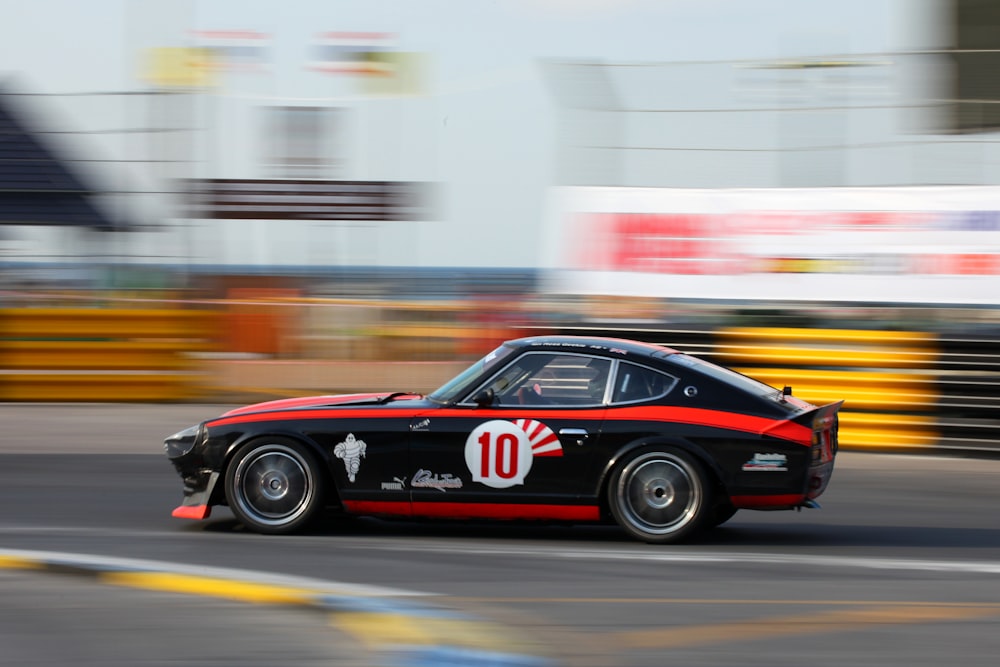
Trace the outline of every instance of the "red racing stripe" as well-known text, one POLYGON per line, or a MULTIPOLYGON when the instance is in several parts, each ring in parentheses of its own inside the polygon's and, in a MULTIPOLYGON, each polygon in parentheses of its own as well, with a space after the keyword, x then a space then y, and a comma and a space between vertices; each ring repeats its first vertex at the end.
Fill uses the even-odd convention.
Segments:
POLYGON ((773 495, 749 495, 731 496, 730 500, 736 508, 749 509, 757 509, 778 508, 800 506, 804 501, 806 497, 802 494, 777 494, 773 495))
POLYGON ((264 421, 309 420, 343 418, 369 418, 378 417, 389 418, 394 417, 393 413, 404 409, 395 410, 387 407, 380 408, 337 408, 325 410, 311 410, 305 411, 299 410, 241 414, 208 421, 206 425, 210 427, 215 427, 233 424, 264 421))
POLYGON ((616 421, 630 420, 645 421, 661 421, 706 426, 759 434, 764 434, 806 446, 811 446, 812 429, 788 420, 778 420, 731 412, 694 408, 655 406, 637 406, 609 410, 606 419, 616 421))
POLYGON ((609 412, 607 408, 587 408, 583 409, 567 408, 555 409, 551 408, 525 407, 507 407, 503 408, 490 408, 473 410, 454 408, 431 408, 419 415, 423 417, 433 418, 438 417, 473 417, 487 419, 503 419, 514 421, 519 419, 543 421, 547 419, 558 419, 577 418, 583 420, 601 420, 609 412))
MULTIPOLYGON (((786 420, 778 420, 718 410, 664 406, 637 406, 609 409, 559 410, 531 410, 530 417, 536 420, 577 418, 581 420, 642 421, 678 423, 712 427, 770 436, 811 447, 812 430, 808 427, 786 420)), ((209 421, 206 425, 213 427, 246 422, 317 419, 393 417, 394 409, 388 406, 376 408, 338 408, 304 411, 298 410, 236 415, 209 421)), ((450 408, 430 409, 412 415, 431 418, 446 418, 453 417, 489 419, 494 418, 511 420, 523 417, 524 411, 495 409, 474 411, 450 408)), ((413 408, 399 408, 403 411, 413 408)))
POLYGON ((471 519, 477 518, 511 520, 524 519, 538 519, 568 521, 597 521, 600 517, 599 507, 595 505, 558 505, 536 504, 485 503, 429 502, 418 502, 410 503, 394 501, 344 501, 344 506, 349 512, 357 514, 375 514, 437 518, 471 519))
POLYGON ((757 434, 765 434, 806 446, 811 446, 812 430, 788 420, 759 417, 734 412, 697 408, 689 408, 670 406, 635 406, 626 407, 587 409, 537 409, 523 410, 510 408, 477 410, 473 413, 468 410, 449 408, 430 411, 421 415, 429 418, 442 417, 477 417, 485 419, 491 418, 513 420, 526 417, 543 422, 547 419, 571 419, 590 420, 672 422, 721 428, 757 434))
POLYGON ((597 521, 601 516, 597 505, 559 505, 488 503, 465 503, 413 502, 413 511, 415 516, 439 517, 505 519, 509 520, 522 519, 542 519, 566 521, 597 521))
POLYGON ((403 501, 355 501, 345 500, 343 503, 344 507, 349 513, 361 515, 380 514, 398 516, 411 516, 412 512, 411 503, 403 501))
POLYGON ((231 417, 236 415, 298 408, 315 407, 329 407, 342 404, 376 400, 389 395, 384 393, 368 393, 362 394, 327 395, 280 399, 239 407, 226 412, 220 417, 231 417))

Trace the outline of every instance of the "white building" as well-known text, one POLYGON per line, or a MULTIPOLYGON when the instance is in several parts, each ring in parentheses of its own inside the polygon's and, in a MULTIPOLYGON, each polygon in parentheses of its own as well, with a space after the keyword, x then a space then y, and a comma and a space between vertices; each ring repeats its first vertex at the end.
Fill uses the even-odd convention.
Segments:
MULTIPOLYGON (((562 250, 578 240, 568 212, 580 202, 568 187, 684 190, 941 186, 989 186, 1000 182, 996 108, 1000 87, 976 86, 975 73, 989 68, 1000 46, 995 11, 986 0, 845 0, 835 4, 788 0, 484 0, 256 1, 44 0, 8 6, 0 31, 0 62, 10 73, 3 90, 17 94, 36 130, 51 138, 72 167, 88 176, 108 217, 131 230, 96 234, 76 230, 8 225, 1 240, 4 262, 164 265, 211 271, 323 271, 334 267, 571 269, 562 250)), ((680 273, 669 283, 655 282, 657 292, 675 296, 692 276, 680 273)), ((593 281, 594 291, 635 291, 626 282, 593 281)))

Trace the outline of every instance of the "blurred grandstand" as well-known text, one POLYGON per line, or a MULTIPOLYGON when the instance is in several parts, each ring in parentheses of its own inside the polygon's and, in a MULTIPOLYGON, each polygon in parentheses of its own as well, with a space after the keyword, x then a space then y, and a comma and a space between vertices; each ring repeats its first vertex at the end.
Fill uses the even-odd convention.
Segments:
MULTIPOLYGON (((910 450, 938 446, 990 452, 999 441, 1000 251, 1000 88, 991 74, 1000 55, 1000 10, 985 0, 909 2, 847 1, 821 19, 787 1, 780 16, 744 16, 749 24, 730 34, 712 10, 640 3, 565 20, 558 11, 494 8, 488 16, 456 8, 465 31, 364 15, 333 15, 317 1, 300 18, 275 21, 277 9, 245 11, 238 3, 93 3, 80 64, 55 63, 31 32, 4 28, 13 75, 0 82, 0 348, 3 400, 231 400, 361 388, 425 390, 506 337, 554 331, 627 335, 711 356, 811 398, 844 397, 847 446, 910 450), (494 49, 469 49, 469 41, 516 33, 524 38, 494 49), (632 38, 589 41, 592 30, 632 38)), ((729 10, 742 17, 754 3, 732 2, 729 10)))

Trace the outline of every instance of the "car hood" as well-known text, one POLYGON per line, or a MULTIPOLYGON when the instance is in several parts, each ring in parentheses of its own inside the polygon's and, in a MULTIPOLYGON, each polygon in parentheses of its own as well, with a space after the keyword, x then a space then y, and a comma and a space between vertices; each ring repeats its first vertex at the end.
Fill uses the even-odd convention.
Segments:
MULTIPOLYGON (((368 393, 314 396, 274 400, 236 408, 221 415, 225 417, 258 412, 301 408, 378 403, 394 394, 387 392, 381 393, 368 393)), ((401 398, 419 398, 419 394, 396 394, 395 396, 401 398)))

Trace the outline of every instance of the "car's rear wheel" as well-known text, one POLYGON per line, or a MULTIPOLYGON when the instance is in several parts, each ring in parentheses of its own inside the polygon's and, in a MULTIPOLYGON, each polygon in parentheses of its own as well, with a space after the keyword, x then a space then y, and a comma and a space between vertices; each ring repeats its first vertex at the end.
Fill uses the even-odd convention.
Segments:
POLYGON ((608 490, 609 507, 616 521, 624 530, 637 539, 652 543, 667 543, 679 541, 700 528, 705 521, 711 507, 710 486, 700 464, 684 452, 669 447, 658 450, 641 452, 624 461, 613 473, 608 490))
POLYGON ((244 446, 236 453, 227 469, 225 483, 227 500, 231 510, 242 523, 256 532, 275 534, 289 533, 301 528, 314 520, 323 508, 325 501, 325 477, 313 454, 302 445, 288 438, 271 437, 253 441, 244 446))

